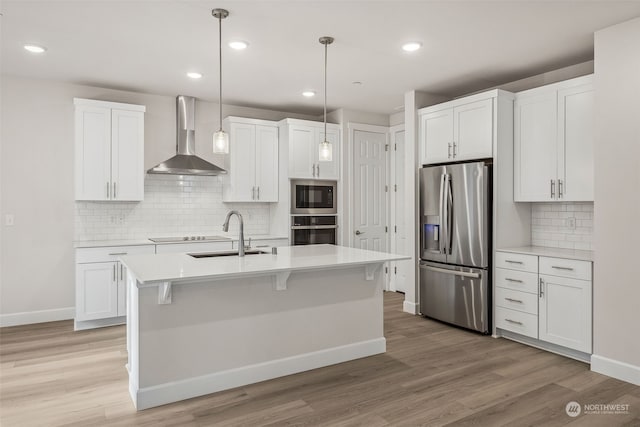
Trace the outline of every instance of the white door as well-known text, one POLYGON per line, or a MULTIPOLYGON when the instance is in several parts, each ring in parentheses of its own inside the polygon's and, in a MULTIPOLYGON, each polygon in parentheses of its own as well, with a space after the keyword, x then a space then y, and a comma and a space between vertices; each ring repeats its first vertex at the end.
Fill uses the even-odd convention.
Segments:
MULTIPOLYGON (((338 180, 340 173, 339 167, 340 163, 339 161, 340 157, 340 137, 339 130, 327 128, 327 139, 332 145, 332 161, 323 161, 317 160, 316 165, 316 178, 325 179, 331 179, 338 180)), ((318 135, 317 146, 314 147, 317 159, 319 156, 319 143, 323 141, 324 137, 324 129, 320 129, 318 135)))
POLYGON ((590 353, 592 348, 591 341, 592 306, 591 281, 580 280, 546 275, 540 275, 540 281, 541 293, 539 299, 539 339, 583 352, 590 353))
POLYGON ((256 126, 252 124, 238 123, 231 123, 230 128, 230 133, 232 140, 230 146, 230 166, 231 170, 230 177, 230 184, 233 202, 243 202, 256 200, 256 126))
POLYGON ((353 238, 353 247, 378 251, 385 251, 387 246, 386 214, 387 208, 386 187, 386 155, 385 146, 387 142, 387 132, 374 132, 359 130, 354 130, 353 153, 354 158, 353 181, 353 218, 352 222, 353 238))
POLYGON ((269 126, 257 125, 255 131, 256 135, 255 150, 255 170, 257 193, 255 199, 264 202, 278 202, 278 128, 274 126, 269 126))
MULTIPOLYGON (((405 151, 405 135, 404 126, 391 130, 391 169, 390 173, 391 177, 390 184, 391 190, 391 213, 392 217, 391 226, 391 252, 403 255, 410 255, 410 252, 407 241, 407 236, 410 231, 404 222, 406 208, 404 195, 405 151)), ((395 291, 406 292, 407 284, 407 273, 409 268, 413 268, 413 263, 410 261, 398 261, 391 264, 390 279, 390 290, 395 291)))
POLYGON ((486 158, 492 157, 493 134, 493 99, 487 99, 459 106, 454 108, 454 135, 453 158, 456 160, 464 160, 486 158))
POLYGON ((118 316, 118 281, 117 262, 107 262, 103 263, 96 263, 78 264, 76 268, 77 279, 76 312, 76 321, 83 321, 114 317, 118 316))
POLYGON ((289 178, 314 178, 315 165, 315 161, 317 157, 316 136, 317 129, 314 127, 291 125, 289 128, 289 178))
POLYGON ((453 109, 450 108, 422 115, 420 121, 420 128, 421 164, 427 164, 445 162, 452 160, 452 146, 454 138, 453 131, 454 128, 453 109))
POLYGON ((558 188, 561 200, 572 201, 594 201, 594 117, 594 93, 592 84, 587 84, 558 91, 558 179, 562 181, 558 188))
POLYGON ((516 99, 514 113, 514 193, 515 201, 547 201, 554 200, 557 193, 556 183, 557 173, 557 111, 556 90, 546 90, 539 94, 516 99))
POLYGON ((111 200, 136 201, 144 200, 144 113, 135 111, 117 110, 112 110, 111 119, 111 143, 112 149, 111 180, 112 184, 111 195, 111 200))
POLYGON ((110 200, 111 196, 111 112, 110 108, 81 106, 76 106, 75 115, 75 172, 75 200, 110 200))

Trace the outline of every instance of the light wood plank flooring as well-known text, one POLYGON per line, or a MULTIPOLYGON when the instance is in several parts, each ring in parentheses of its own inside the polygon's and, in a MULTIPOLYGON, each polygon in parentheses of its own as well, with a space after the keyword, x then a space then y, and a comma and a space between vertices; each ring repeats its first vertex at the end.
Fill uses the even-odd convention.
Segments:
POLYGON ((640 388, 591 372, 585 364, 506 340, 477 335, 401 312, 403 295, 385 292, 385 333, 388 351, 384 354, 256 384, 139 412, 135 411, 128 395, 124 326, 73 333, 71 321, 65 321, 0 329, 0 423, 3 427, 14 426, 254 426, 279 425, 312 426, 431 426, 448 425, 501 426, 575 425, 584 426, 640 426, 640 388), (622 415, 582 415, 571 419, 565 412, 565 405, 572 400, 581 403, 620 403, 629 405, 629 413, 622 415))

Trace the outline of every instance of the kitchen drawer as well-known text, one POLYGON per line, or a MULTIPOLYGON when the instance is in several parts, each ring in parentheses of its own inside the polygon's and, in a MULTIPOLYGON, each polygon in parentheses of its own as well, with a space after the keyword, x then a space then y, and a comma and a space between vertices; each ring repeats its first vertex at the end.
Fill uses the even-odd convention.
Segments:
POLYGON ((495 305, 501 307, 511 309, 536 315, 538 314, 538 295, 499 287, 495 287, 495 305))
POLYGON ((495 321, 496 327, 502 329, 510 331, 533 338, 538 339, 538 316, 533 314, 526 313, 501 307, 496 307, 495 309, 496 323, 495 321))
POLYGON ((125 246, 86 248, 76 248, 76 263, 112 262, 118 260, 120 256, 126 255, 143 254, 151 254, 155 253, 155 245, 151 244, 147 245, 125 246))
POLYGON ((500 268, 496 268, 495 285, 499 287, 512 289, 518 291, 529 292, 537 295, 538 291, 538 274, 534 273, 506 269, 500 268))
POLYGON ((232 244, 230 239, 229 241, 209 242, 177 243, 156 245, 156 253, 187 253, 208 252, 230 250, 232 249, 232 244))
POLYGON ((544 257, 540 256, 540 274, 550 275, 585 280, 591 280, 592 276, 592 265, 590 261, 585 261, 548 257, 544 257))
POLYGON ((498 252, 496 254, 496 267, 529 272, 534 273, 538 273, 538 257, 534 255, 530 255, 506 252, 498 252))

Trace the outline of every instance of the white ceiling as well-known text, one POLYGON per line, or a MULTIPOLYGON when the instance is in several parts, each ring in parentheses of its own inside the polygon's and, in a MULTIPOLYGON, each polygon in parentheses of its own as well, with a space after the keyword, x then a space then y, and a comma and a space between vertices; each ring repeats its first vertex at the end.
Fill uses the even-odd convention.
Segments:
POLYGON ((230 17, 223 21, 224 103, 319 115, 322 110, 323 46, 318 43, 319 36, 330 35, 337 40, 329 46, 328 101, 330 110, 341 107, 388 114, 403 103, 403 92, 416 89, 452 97, 593 59, 593 32, 640 15, 640 1, 302 1, 214 1, 162 0, 113 1, 3 0, 2 5, 2 73, 165 95, 184 94, 217 101, 217 20, 211 16, 211 8, 222 7, 230 10, 230 17), (49 51, 37 57, 21 48, 28 42, 45 45, 49 51), (402 42, 420 40, 425 46, 411 55, 400 50, 402 42), (246 51, 232 51, 225 42, 238 38, 251 43, 246 51), (184 73, 194 70, 205 74, 198 82, 187 78, 184 73), (310 100, 300 95, 307 88, 319 94, 310 100))

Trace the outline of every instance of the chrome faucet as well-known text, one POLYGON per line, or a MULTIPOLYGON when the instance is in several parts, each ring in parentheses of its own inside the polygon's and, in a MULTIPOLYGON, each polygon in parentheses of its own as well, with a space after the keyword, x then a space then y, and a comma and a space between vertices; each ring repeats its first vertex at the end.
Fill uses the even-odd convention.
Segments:
POLYGON ((243 227, 243 220, 242 216, 237 210, 232 210, 227 213, 225 221, 222 227, 224 232, 228 232, 229 226, 229 221, 231 216, 235 214, 238 218, 239 222, 239 256, 244 258, 245 252, 244 236, 243 227))

